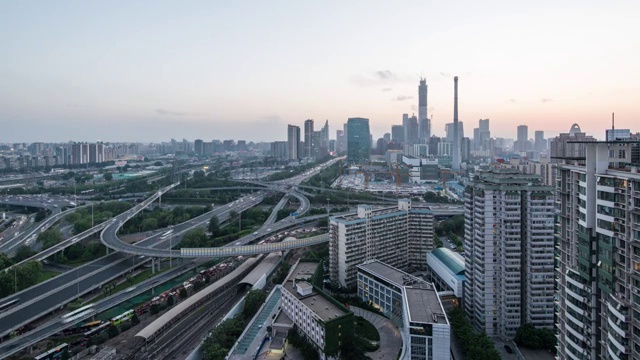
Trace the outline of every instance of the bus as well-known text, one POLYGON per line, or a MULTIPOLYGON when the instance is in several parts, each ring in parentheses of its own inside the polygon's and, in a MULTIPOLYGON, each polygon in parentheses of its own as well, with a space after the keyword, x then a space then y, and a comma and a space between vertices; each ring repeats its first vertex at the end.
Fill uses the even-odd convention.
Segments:
POLYGON ((62 316, 63 319, 70 317, 72 317, 87 310, 91 309, 94 305, 93 303, 88 305, 87 305, 68 313, 62 316))
POLYGON ((4 312, 15 306, 19 303, 20 299, 15 299, 0 305, 0 313, 4 312))
POLYGON ((83 336, 82 342, 86 345, 90 339, 105 332, 111 326, 111 322, 105 322, 99 326, 84 333, 83 336))
POLYGON ((89 322, 79 326, 70 328, 63 330, 63 334, 67 335, 83 333, 88 331, 102 324, 103 322, 99 320, 95 321, 89 322))
POLYGON ((131 319, 133 317, 134 311, 135 310, 129 310, 111 319, 111 323, 115 326, 117 326, 126 321, 131 319))
POLYGON ((69 346, 67 343, 63 343, 46 352, 35 357, 34 356, 34 360, 53 360, 62 359, 65 355, 66 353, 68 358, 68 354, 69 346))

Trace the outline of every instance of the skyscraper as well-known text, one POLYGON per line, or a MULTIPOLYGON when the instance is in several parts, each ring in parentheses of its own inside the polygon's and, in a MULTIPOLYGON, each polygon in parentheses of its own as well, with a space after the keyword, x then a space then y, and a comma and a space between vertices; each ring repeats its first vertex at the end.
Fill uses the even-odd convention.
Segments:
POLYGON ((460 166, 461 160, 459 134, 458 109, 458 78, 456 75, 454 78, 454 110, 453 129, 454 141, 453 146, 452 165, 451 167, 453 171, 460 171, 460 166))
POLYGON ((304 158, 313 158, 313 152, 314 146, 313 141, 314 125, 314 121, 311 119, 309 119, 304 122, 304 158))
POLYGON ((356 164, 365 163, 369 161, 370 150, 371 146, 369 123, 369 120, 365 118, 349 118, 347 124, 347 161, 356 164))
POLYGON ((194 142, 194 148, 196 155, 204 155, 204 149, 203 140, 199 139, 196 139, 194 142))
POLYGON ((545 138, 544 137, 544 131, 538 130, 534 132, 535 138, 535 150, 539 151, 543 151, 547 150, 547 142, 545 138))
POLYGON ((404 141, 404 129, 402 125, 392 125, 391 132, 391 140, 397 143, 402 144, 404 141))
POLYGON ((463 307, 475 327, 491 336, 512 339, 521 325, 531 323, 537 328, 553 329, 554 323, 554 192, 552 187, 541 185, 539 176, 522 174, 516 169, 497 169, 477 175, 465 192, 465 232, 464 255, 466 268, 463 307))
POLYGON ((639 315, 640 273, 640 174, 634 165, 628 166, 632 144, 595 142, 588 141, 580 145, 586 146, 585 159, 566 159, 564 164, 558 165, 557 192, 558 209, 556 238, 557 280, 558 289, 557 322, 558 345, 556 358, 561 360, 578 359, 640 359, 639 315))
MULTIPOLYGON (((454 142, 453 131, 454 123, 447 123, 449 124, 445 124, 445 128, 446 140, 452 143, 454 142)), ((460 140, 464 138, 464 125, 462 121, 458 121, 458 141, 462 141, 460 140)))
POLYGON ((288 125, 288 132, 287 136, 288 150, 287 148, 289 159, 292 160, 298 160, 299 156, 300 142, 300 127, 293 125, 288 125))
POLYGON ((419 134, 419 129, 418 118, 413 114, 410 118, 408 114, 403 114, 403 119, 404 141, 404 145, 412 145, 420 142, 418 138, 419 134))
POLYGON ((421 78, 419 88, 418 121, 419 126, 418 135, 419 141, 422 143, 426 143, 429 141, 431 134, 431 127, 430 120, 427 116, 427 98, 428 88, 426 83, 426 79, 421 78))
POLYGON ((335 151, 338 153, 342 153, 342 152, 346 151, 346 141, 345 132, 342 130, 336 130, 336 147, 335 151))
POLYGON ((521 125, 517 127, 517 139, 514 145, 514 150, 517 151, 524 151, 528 150, 528 126, 526 125, 521 125))
POLYGON ((562 133, 555 137, 556 138, 549 139, 550 157, 552 162, 558 163, 564 158, 584 158, 586 155, 586 144, 583 142, 597 141, 592 136, 588 136, 582 132, 578 124, 573 124, 568 133, 562 133), (577 143, 576 141, 581 141, 581 143, 577 143))

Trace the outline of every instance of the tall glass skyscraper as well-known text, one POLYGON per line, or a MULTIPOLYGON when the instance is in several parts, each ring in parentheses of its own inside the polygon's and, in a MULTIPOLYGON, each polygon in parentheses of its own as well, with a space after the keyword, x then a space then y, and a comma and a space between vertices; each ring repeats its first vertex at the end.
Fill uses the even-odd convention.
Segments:
POLYGON ((369 123, 369 119, 363 118, 349 118, 347 124, 347 161, 354 164, 367 163, 369 159, 371 144, 369 123))

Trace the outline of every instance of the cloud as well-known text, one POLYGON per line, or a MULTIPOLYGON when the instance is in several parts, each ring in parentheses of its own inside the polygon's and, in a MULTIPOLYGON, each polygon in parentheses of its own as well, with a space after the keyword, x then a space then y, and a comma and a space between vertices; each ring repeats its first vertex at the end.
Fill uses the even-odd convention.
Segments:
POLYGON ((382 92, 387 92, 392 91, 392 88, 384 88, 383 87, 382 92))
POLYGON ((161 115, 176 116, 184 116, 188 114, 185 112, 175 111, 164 109, 155 109, 155 112, 161 115))
POLYGON ((387 80, 394 79, 397 77, 396 74, 395 74, 389 70, 379 70, 381 71, 376 71, 374 75, 378 78, 382 80, 387 80))
POLYGON ((446 78, 453 78, 453 75, 449 73, 441 72, 440 71, 440 75, 446 78))
POLYGON ((403 101, 413 99, 413 96, 398 95, 396 98, 392 99, 392 101, 403 101))
POLYGON ((418 108, 416 105, 411 105, 411 110, 416 111, 418 108))
MULTIPOLYGON (((350 80, 357 85, 362 86, 371 86, 388 85, 400 83, 417 83, 417 79, 413 77, 395 73, 389 70, 380 70, 372 72, 363 75, 359 74, 351 77, 350 80)), ((384 88, 383 91, 391 91, 391 88, 384 88)))
POLYGON ((428 112, 432 112, 436 109, 432 106, 428 107, 427 108, 428 112))
POLYGON ((545 103, 549 102, 551 102, 554 100, 551 98, 543 98, 542 97, 541 102, 545 103))
POLYGON ((515 103, 517 100, 513 98, 512 98, 508 100, 510 101, 508 102, 515 103))

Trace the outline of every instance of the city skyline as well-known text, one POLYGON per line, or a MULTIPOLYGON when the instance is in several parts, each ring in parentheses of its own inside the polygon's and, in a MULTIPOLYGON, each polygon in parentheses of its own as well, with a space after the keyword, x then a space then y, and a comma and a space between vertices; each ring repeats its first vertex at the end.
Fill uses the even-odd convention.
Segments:
POLYGON ((574 1, 520 5, 500 1, 481 6, 468 2, 461 7, 474 11, 460 12, 461 4, 437 4, 412 1, 399 4, 332 4, 321 7, 314 4, 290 4, 273 10, 270 4, 208 4, 196 1, 189 6, 144 2, 122 5, 68 2, 66 7, 56 3, 4 3, 0 24, 0 41, 9 55, 0 64, 0 121, 3 125, 0 142, 59 141, 134 141, 155 142, 171 138, 242 138, 251 141, 285 140, 287 123, 302 125, 305 119, 327 120, 337 129, 351 117, 368 117, 375 140, 401 122, 403 112, 418 115, 418 82, 424 76, 429 87, 428 114, 433 116, 432 133, 442 137, 445 124, 453 121, 452 77, 460 76, 460 121, 469 123, 491 118, 492 136, 515 138, 516 125, 524 124, 551 137, 577 123, 588 134, 603 138, 603 125, 616 112, 616 127, 631 128, 640 115, 633 102, 640 94, 640 75, 633 67, 638 55, 638 38, 618 34, 632 34, 640 5, 630 1, 627 6, 574 1), (429 27, 410 18, 422 13, 429 15, 429 27))

